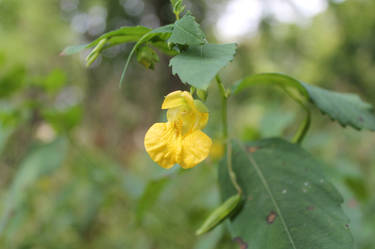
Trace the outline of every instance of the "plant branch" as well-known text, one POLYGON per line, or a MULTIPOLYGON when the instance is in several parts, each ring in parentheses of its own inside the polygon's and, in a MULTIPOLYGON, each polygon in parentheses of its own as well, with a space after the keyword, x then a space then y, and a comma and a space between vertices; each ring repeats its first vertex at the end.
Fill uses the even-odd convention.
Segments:
POLYGON ((238 183, 237 178, 232 166, 232 149, 231 144, 228 140, 228 131, 227 110, 227 102, 229 97, 229 93, 225 88, 219 76, 220 75, 216 75, 216 81, 218 85, 220 92, 222 96, 222 111, 221 109, 222 114, 223 140, 224 138, 226 144, 227 160, 227 167, 230 178, 233 185, 237 191, 240 196, 242 193, 242 189, 238 183))

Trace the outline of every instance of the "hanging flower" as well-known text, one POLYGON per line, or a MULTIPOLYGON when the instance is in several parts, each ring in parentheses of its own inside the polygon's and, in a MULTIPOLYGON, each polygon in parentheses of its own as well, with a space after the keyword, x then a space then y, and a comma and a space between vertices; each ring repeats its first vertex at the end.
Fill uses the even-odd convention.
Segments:
POLYGON ((146 150, 152 159, 162 167, 168 169, 178 164, 185 169, 192 168, 205 159, 209 154, 212 143, 211 139, 207 135, 201 131, 205 126, 208 120, 209 114, 203 103, 198 100, 194 100, 190 93, 185 91, 176 91, 167 95, 162 105, 162 109, 168 109, 167 114, 168 123, 156 123, 150 127, 145 136, 144 143, 146 150))

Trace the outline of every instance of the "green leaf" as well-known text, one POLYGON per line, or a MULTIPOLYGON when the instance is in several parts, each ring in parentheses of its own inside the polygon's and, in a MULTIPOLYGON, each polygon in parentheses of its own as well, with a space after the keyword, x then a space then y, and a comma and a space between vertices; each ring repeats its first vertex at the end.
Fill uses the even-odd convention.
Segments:
POLYGON ((21 204, 26 195, 27 191, 41 176, 49 174, 58 168, 62 163, 67 151, 67 143, 65 139, 58 139, 51 143, 35 147, 21 164, 16 174, 3 203, 5 203, 4 210, 1 215, 0 224, 0 235, 2 234, 9 220, 12 216, 13 211, 21 204))
POLYGON ((171 33, 173 29, 173 24, 169 25, 166 25, 150 31, 143 35, 137 42, 132 49, 128 57, 123 70, 122 73, 119 85, 122 86, 126 73, 128 67, 131 59, 137 49, 143 44, 151 40, 156 38, 156 41, 158 41, 158 39, 157 38, 162 39, 168 39, 168 38, 171 33))
POLYGON ((188 14, 181 19, 175 22, 173 31, 171 36, 168 41, 169 42, 177 44, 188 45, 200 45, 206 43, 207 43, 205 36, 205 35, 201 29, 199 24, 196 22, 194 17, 188 14))
POLYGON ((138 202, 136 214, 136 218, 138 223, 141 223, 146 212, 150 210, 154 204, 155 204, 163 190, 170 179, 169 177, 163 177, 149 182, 146 187, 143 193, 138 202))
POLYGON ((300 93, 304 99, 309 101, 321 110, 322 113, 326 114, 334 120, 336 120, 343 126, 349 125, 357 129, 367 129, 375 131, 375 116, 372 111, 372 107, 370 104, 363 102, 356 94, 339 93, 323 89, 297 80, 289 76, 278 73, 265 73, 261 74, 257 74, 249 76, 239 81, 233 86, 232 91, 235 94, 240 92, 246 88, 256 84, 273 84, 285 88, 294 88, 300 93))
POLYGON ((362 101, 359 96, 355 95, 356 94, 339 93, 323 89, 315 86, 309 85, 305 83, 301 83, 305 88, 309 95, 311 102, 315 105, 324 113, 330 116, 334 120, 336 120, 343 126, 349 125, 357 129, 367 129, 375 131, 375 116, 372 111, 372 106, 367 103, 362 101))
POLYGON ((87 43, 89 44, 84 44, 69 46, 63 49, 63 50, 60 54, 60 56, 63 56, 72 55, 76 53, 78 53, 87 48, 91 47, 91 43, 87 43))
POLYGON ((178 74, 182 82, 187 83, 197 88, 205 90, 207 89, 211 81, 219 71, 222 68, 232 60, 236 51, 236 44, 232 43, 233 44, 225 44, 221 45, 217 44, 210 44, 190 46, 190 47, 170 60, 170 64, 173 74, 178 74))
POLYGON ((86 44, 71 46, 65 48, 61 53, 62 56, 75 54, 87 48, 95 47, 102 39, 107 39, 107 45, 103 48, 105 49, 118 44, 129 42, 135 42, 139 40, 142 36, 152 29, 142 26, 134 26, 132 27, 122 27, 116 30, 108 32, 102 35, 90 43, 86 44))
POLYGON ((22 65, 15 65, 7 71, 3 72, 0 76, 0 98, 7 98, 16 93, 20 88, 24 86, 26 75, 26 70, 24 66, 22 65))
POLYGON ((82 118, 82 108, 80 105, 76 105, 62 110, 60 110, 53 108, 47 108, 41 112, 44 119, 54 127, 57 131, 62 132, 66 132, 70 131, 79 124, 82 118))
MULTIPOLYGON (((340 207, 343 201, 342 197, 322 173, 322 164, 298 146, 279 139, 270 139, 252 143, 245 147, 237 142, 232 142, 232 165, 239 184, 243 190, 243 198, 245 202, 241 210, 228 223, 230 232, 235 241, 239 243, 243 248, 254 249, 303 249, 307 248, 342 249, 353 249, 353 240, 348 227, 348 220, 340 207)), ((228 175, 225 160, 221 164, 219 168, 219 182, 223 200, 236 193, 228 175)))

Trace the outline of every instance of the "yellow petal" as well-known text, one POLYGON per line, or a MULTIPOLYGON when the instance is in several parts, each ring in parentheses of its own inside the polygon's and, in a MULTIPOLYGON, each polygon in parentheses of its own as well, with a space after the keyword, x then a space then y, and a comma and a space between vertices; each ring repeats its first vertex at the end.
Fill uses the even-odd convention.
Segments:
POLYGON ((168 169, 170 168, 179 161, 181 155, 182 143, 182 136, 176 133, 177 130, 173 128, 173 124, 169 123, 156 123, 150 127, 145 136, 144 142, 145 148, 148 153, 152 159, 162 167, 168 169))
POLYGON ((178 162, 179 165, 185 169, 191 168, 195 166, 206 158, 209 154, 212 143, 211 139, 204 133, 200 130, 197 130, 185 136, 182 141, 182 148, 180 160, 178 162))
POLYGON ((194 105, 194 101, 190 93, 186 91, 182 91, 178 90, 171 93, 166 96, 161 109, 169 109, 183 106, 184 105, 190 106, 194 105))

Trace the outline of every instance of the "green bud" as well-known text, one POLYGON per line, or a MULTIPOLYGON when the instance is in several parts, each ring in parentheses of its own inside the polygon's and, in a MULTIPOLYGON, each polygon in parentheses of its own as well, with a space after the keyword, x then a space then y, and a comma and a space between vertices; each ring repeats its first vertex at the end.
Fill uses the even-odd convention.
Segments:
POLYGON ((107 40, 107 38, 100 40, 97 45, 89 54, 86 58, 86 66, 90 66, 96 59, 99 55, 107 40))
POLYGON ((236 208, 240 204, 241 198, 241 194, 237 194, 229 198, 220 206, 213 211, 204 222, 200 228, 196 231, 196 235, 200 235, 205 233, 209 231, 218 225, 224 220, 232 214, 236 208))
POLYGON ((203 90, 199 89, 197 89, 197 95, 202 101, 206 101, 208 95, 208 91, 203 90))
POLYGON ((208 113, 209 111, 205 104, 201 101, 197 99, 194 99, 194 103, 196 107, 198 110, 199 111, 202 113, 208 113))

